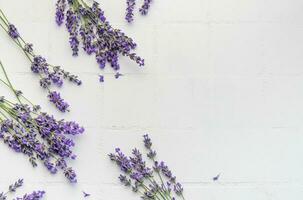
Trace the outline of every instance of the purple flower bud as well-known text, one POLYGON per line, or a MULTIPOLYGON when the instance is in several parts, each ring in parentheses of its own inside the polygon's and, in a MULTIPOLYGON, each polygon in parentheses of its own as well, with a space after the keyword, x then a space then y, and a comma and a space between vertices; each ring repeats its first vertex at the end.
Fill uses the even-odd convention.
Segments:
POLYGON ((115 74, 115 78, 117 79, 121 76, 122 76, 124 75, 118 72, 115 74))
POLYGON ((153 0, 144 0, 144 4, 142 6, 139 10, 142 15, 147 15, 148 11, 150 7, 150 5, 152 1, 153 0))
POLYGON ((99 75, 99 80, 100 82, 104 82, 104 76, 103 75, 99 75))
POLYGON ((60 93, 59 93, 55 91, 51 92, 50 92, 48 96, 50 101, 55 104, 55 105, 61 112, 65 112, 68 111, 69 104, 68 104, 64 101, 65 100, 61 98, 60 93))
POLYGON ((59 26, 63 23, 64 19, 64 12, 66 8, 66 1, 64 0, 58 0, 56 4, 56 22, 59 26))
POLYGON ((129 23, 133 21, 133 16, 134 16, 133 12, 135 7, 136 2, 135 4, 135 0, 127 0, 127 3, 126 14, 125 18, 129 23))
POLYGON ((77 181, 77 179, 76 174, 72 168, 67 168, 64 172, 66 178, 72 183, 76 183, 77 181))
POLYGON ((16 27, 12 24, 9 24, 8 27, 8 33, 11 38, 16 39, 20 36, 18 31, 16 27))

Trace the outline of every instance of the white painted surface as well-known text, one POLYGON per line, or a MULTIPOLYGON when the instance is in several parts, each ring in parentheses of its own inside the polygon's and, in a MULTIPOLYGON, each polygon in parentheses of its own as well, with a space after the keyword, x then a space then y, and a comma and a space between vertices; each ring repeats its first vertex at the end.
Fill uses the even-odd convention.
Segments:
POLYGON ((116 178, 119 172, 107 158, 106 154, 112 151, 117 145, 127 152, 136 146, 143 148, 141 135, 147 132, 151 135, 160 158, 166 161, 180 180, 184 183, 187 200, 286 200, 297 200, 303 198, 303 75, 303 2, 299 0, 193 0, 155 1, 147 17, 136 16, 134 25, 127 25, 123 19, 126 1, 102 1, 102 6, 113 25, 122 29, 136 40, 139 46, 137 52, 146 58, 146 67, 142 70, 126 59, 121 59, 122 71, 126 76, 114 81, 113 72, 107 70, 106 81, 103 85, 98 83, 97 74, 100 72, 93 58, 82 54, 77 58, 73 58, 67 42, 67 34, 65 28, 57 28, 54 21, 54 1, 29 0, 25 1, 0 1, 0 7, 5 10, 11 21, 15 23, 24 37, 35 44, 36 51, 47 57, 50 63, 61 64, 66 69, 80 74, 84 82, 80 89, 68 84, 60 91, 72 106, 72 112, 65 115, 60 114, 54 110, 46 100, 44 91, 39 88, 37 79, 29 70, 29 63, 17 48, 1 30, 0 35, 0 56, 16 86, 23 90, 28 97, 56 116, 77 120, 87 128, 86 134, 79 138, 75 149, 79 159, 70 164, 78 171, 79 183, 75 186, 69 185, 60 173, 53 177, 41 166, 33 170, 24 156, 13 153, 5 145, 0 144, 0 189, 20 177, 25 178, 25 186, 20 192, 44 188, 47 192, 46 200, 72 200, 83 199, 81 190, 92 194, 91 199, 105 200, 140 199, 121 186, 116 178), (221 172, 220 180, 214 183, 211 178, 221 172))

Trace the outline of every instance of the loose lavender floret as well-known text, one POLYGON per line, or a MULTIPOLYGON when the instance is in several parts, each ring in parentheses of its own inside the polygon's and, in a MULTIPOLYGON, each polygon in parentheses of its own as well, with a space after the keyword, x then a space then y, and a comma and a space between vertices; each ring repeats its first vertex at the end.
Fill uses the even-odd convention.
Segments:
POLYGON ((83 191, 83 194, 84 198, 91 196, 92 195, 83 191))
MULTIPOLYGON (((69 34, 69 41, 73 56, 77 56, 79 52, 79 45, 81 44, 83 50, 89 55, 95 55, 95 57, 100 69, 104 69, 108 62, 114 71, 120 71, 119 59, 119 55, 127 56, 134 61, 140 66, 144 66, 144 60, 131 51, 135 49, 137 45, 132 39, 124 34, 121 30, 113 28, 104 16, 104 12, 94 0, 92 6, 88 6, 84 1, 74 0, 62 1, 64 0, 57 0, 57 10, 60 10, 60 16, 64 10, 65 24, 69 34)), ((129 13, 132 9, 134 0, 129 0, 130 2, 129 13)), ((56 13, 56 22, 58 17, 56 13)), ((128 19, 130 19, 131 15, 130 13, 128 19)), ((57 24, 61 26, 61 23, 57 24)))
POLYGON ((172 173, 166 164, 162 161, 155 161, 156 153, 152 148, 152 144, 151 140, 148 135, 144 135, 144 144, 147 150, 148 150, 147 157, 153 161, 154 165, 152 168, 149 168, 144 160, 140 151, 136 148, 132 150, 132 156, 127 156, 117 147, 114 153, 109 154, 109 159, 115 162, 122 172, 122 173, 119 177, 120 182, 125 186, 131 188, 133 192, 138 192, 142 194, 141 198, 150 200, 155 199, 162 200, 173 199, 177 198, 173 196, 172 191, 179 197, 185 199, 183 195, 183 189, 182 185, 178 182, 176 182, 176 177, 172 173))
POLYGON ((126 13, 125 20, 126 18, 127 22, 131 23, 134 19, 133 18, 134 14, 133 11, 134 13, 135 4, 136 4, 135 0, 127 0, 127 4, 126 13))
POLYGON ((124 75, 118 72, 115 74, 115 78, 117 79, 121 76, 122 76, 124 75))
POLYGON ((104 82, 104 76, 103 75, 99 75, 99 82, 104 82))
MULTIPOLYGON (((54 66, 48 63, 45 58, 41 56, 36 54, 33 49, 33 44, 25 42, 26 41, 22 38, 17 29, 13 24, 9 22, 7 18, 4 14, 0 8, 0 26, 15 42, 22 50, 28 59, 31 63, 31 71, 39 76, 39 82, 41 87, 47 91, 51 91, 51 86, 61 87, 66 79, 67 80, 77 85, 81 85, 81 81, 77 76, 70 73, 64 70, 58 66, 54 66)), ((56 20, 58 24, 63 23, 64 17, 65 6, 66 0, 60 0, 57 4, 56 20)), ((66 111, 65 109, 56 105, 57 108, 64 112, 66 111)), ((57 101, 50 101, 54 103, 57 103, 57 101)))

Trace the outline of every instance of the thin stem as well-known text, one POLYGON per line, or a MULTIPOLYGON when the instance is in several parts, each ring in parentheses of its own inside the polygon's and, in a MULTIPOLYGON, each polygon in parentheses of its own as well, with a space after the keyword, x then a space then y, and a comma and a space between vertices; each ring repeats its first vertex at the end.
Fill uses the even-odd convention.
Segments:
POLYGON ((9 79, 5 69, 4 66, 3 67, 1 60, 0 62, 0 66, 2 70, 3 71, 8 83, 10 87, 13 91, 16 97, 20 104, 22 104, 20 99, 16 91, 12 85, 9 79))
POLYGON ((1 13, 4 19, 3 21, 5 22, 5 19, 8 25, 9 23, 9 22, 7 18, 1 9, 0 8, 0 13, 1 13))

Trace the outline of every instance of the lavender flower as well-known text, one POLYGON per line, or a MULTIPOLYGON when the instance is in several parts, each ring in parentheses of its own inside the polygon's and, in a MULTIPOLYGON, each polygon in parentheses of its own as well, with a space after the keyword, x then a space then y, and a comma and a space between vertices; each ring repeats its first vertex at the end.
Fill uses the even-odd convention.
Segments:
MULTIPOLYGON (((126 8, 126 13, 125 18, 128 23, 130 23, 134 20, 133 18, 134 14, 133 13, 135 6, 136 2, 135 1, 137 0, 126 0, 127 7, 126 8)), ((144 0, 143 4, 140 8, 139 11, 141 14, 142 15, 147 15, 150 7, 150 5, 152 1, 153 0, 144 0)))
POLYGON ((135 0, 127 0, 127 3, 126 14, 125 18, 129 23, 133 21, 133 17, 134 15, 133 13, 135 6, 136 3, 135 0))
POLYGON ((45 193, 44 191, 35 191, 29 194, 25 194, 23 197, 19 197, 14 200, 38 200, 42 199, 45 193))
MULTIPOLYGON (((64 79, 69 81, 77 85, 81 85, 81 80, 79 80, 77 76, 70 73, 64 70, 58 66, 54 66, 48 63, 45 58, 39 55, 35 54, 33 48, 33 44, 29 43, 26 43, 24 39, 20 35, 16 27, 8 21, 7 17, 6 17, 0 8, 0 26, 13 40, 22 50, 30 62, 31 64, 31 71, 36 74, 37 74, 40 79, 39 82, 41 87, 51 93, 51 86, 61 87, 63 85, 64 79)), ((57 3, 56 20, 58 24, 62 24, 64 19, 64 15, 66 0, 59 0, 57 3)), ((65 107, 67 104, 61 105, 63 106, 58 106, 58 101, 50 100, 55 104, 57 108, 63 112, 66 111, 65 107)), ((48 97, 50 98, 50 93, 48 97)))
POLYGON ((99 80, 100 82, 104 82, 104 76, 103 75, 99 75, 99 80))
MULTIPOLYGON (((19 180, 14 183, 15 184, 10 185, 7 192, 1 192, 0 195, 0 200, 6 200, 9 193, 13 193, 17 191, 15 190, 23 185, 23 179, 19 179, 19 180)), ((30 194, 25 194, 22 198, 18 197, 15 199, 13 200, 38 200, 42 199, 45 193, 44 191, 35 191, 30 194)))
MULTIPOLYGON (((75 142, 68 136, 73 136, 81 134, 84 132, 84 128, 75 122, 55 119, 54 117, 44 112, 42 112, 40 106, 35 106, 20 93, 18 96, 16 91, 13 87, 6 74, 6 73, 4 68, 0 61, 0 65, 7 79, 7 81, 0 79, 1 82, 15 93, 18 103, 13 103, 12 101, 8 101, 5 97, 0 97, 0 139, 14 151, 26 155, 34 168, 38 165, 38 160, 40 160, 51 174, 55 174, 60 170, 62 170, 69 181, 73 183, 77 181, 76 174, 73 169, 67 166, 67 159, 76 159, 76 156, 71 149, 75 146, 75 142)), ((60 97, 52 97, 52 99, 57 99, 56 104, 61 109, 67 109, 65 103, 61 103, 60 97)), ((22 182, 22 181, 20 181, 10 187, 13 192, 22 182)), ((31 195, 27 195, 25 199, 30 199, 31 195)))
POLYGON ((149 11, 150 5, 152 1, 153 0, 144 0, 144 4, 142 6, 139 10, 142 15, 147 15, 148 11, 149 11))
POLYGON ((166 164, 162 161, 159 162, 155 160, 156 152, 152 148, 152 144, 151 140, 147 134, 146 134, 143 141, 145 146, 148 151, 147 156, 149 158, 153 161, 154 165, 152 168, 147 167, 142 155, 138 149, 136 148, 132 150, 132 156, 128 157, 117 147, 114 153, 109 154, 110 160, 114 161, 123 173, 119 177, 120 182, 125 186, 130 187, 134 192, 138 192, 143 195, 140 198, 149 200, 154 199, 162 200, 173 199, 177 198, 173 196, 172 191, 178 196, 184 200, 183 191, 182 185, 178 182, 176 182, 176 177, 172 173, 166 164))
POLYGON ((9 24, 8 27, 8 32, 9 36, 13 38, 14 39, 16 39, 20 36, 18 31, 16 27, 12 24, 9 24))
POLYGON ((64 12, 66 8, 66 0, 59 0, 56 4, 56 22, 59 26, 60 25, 63 23, 64 19, 64 12))
POLYGON ((84 198, 91 196, 90 194, 83 191, 82 193, 83 193, 84 198))
POLYGON ((118 72, 115 74, 115 78, 117 79, 121 76, 122 76, 124 75, 118 72))
POLYGON ((50 101, 50 102, 54 103, 54 104, 60 111, 64 112, 68 111, 69 104, 63 101, 65 100, 61 98, 60 93, 59 93, 55 91, 51 92, 50 92, 48 96, 50 101))
MULTIPOLYGON (((57 3, 56 21, 59 21, 58 25, 61 25, 62 11, 65 17, 65 25, 69 34, 69 41, 73 56, 77 56, 79 52, 79 45, 81 44, 83 50, 89 55, 95 55, 95 58, 100 68, 103 70, 108 62, 114 71, 120 71, 119 59, 119 55, 127 56, 134 61, 140 66, 144 66, 144 60, 131 51, 136 48, 136 43, 129 37, 124 34, 121 30, 113 28, 107 20, 102 9, 101 9, 96 1, 94 1, 91 7, 83 1, 75 0, 69 0, 66 2, 62 0, 58 0, 57 3)), ((134 6, 134 0, 129 0, 129 13, 131 13, 134 6)), ((132 14, 128 14, 128 18, 131 20, 132 14)))

